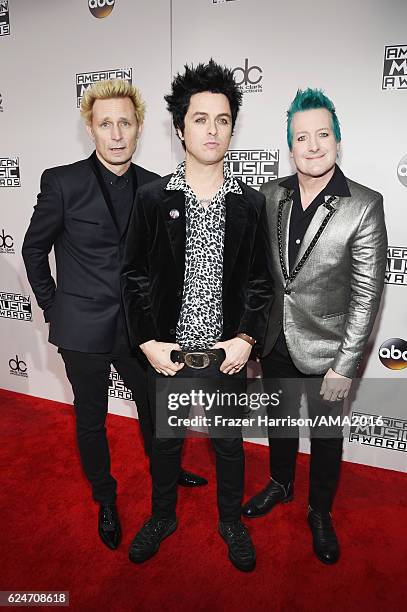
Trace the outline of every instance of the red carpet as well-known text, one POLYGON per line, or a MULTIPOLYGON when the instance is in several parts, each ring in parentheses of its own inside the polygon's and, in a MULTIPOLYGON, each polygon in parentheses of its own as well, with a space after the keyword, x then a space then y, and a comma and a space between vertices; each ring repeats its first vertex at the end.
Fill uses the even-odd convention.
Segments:
MULTIPOLYGON (((178 611, 323 611, 404 609, 407 592, 406 580, 407 558, 407 513, 406 476, 400 473, 344 463, 341 483, 335 507, 335 522, 342 549, 342 558, 336 566, 324 566, 313 556, 310 535, 306 522, 308 456, 301 455, 298 462, 295 499, 292 503, 278 507, 268 516, 248 523, 257 551, 257 568, 252 574, 241 574, 227 560, 226 546, 217 534, 216 521, 214 460, 206 439, 187 440, 184 457, 184 466, 209 478, 210 486, 196 490, 179 490, 179 527, 176 533, 163 543, 158 556, 138 567, 127 560, 127 548, 133 536, 149 513, 150 482, 136 420, 110 415, 108 421, 113 473, 120 483, 118 504, 124 535, 120 548, 113 552, 104 547, 97 536, 97 506, 91 501, 89 488, 82 475, 75 446, 73 412, 70 406, 0 390, 2 444, 0 450, 2 480, 1 553, 1 590, 62 590, 70 592, 70 609, 76 611, 106 610, 116 612, 157 610, 178 611)), ((247 443, 246 495, 251 496, 267 479, 267 448, 247 443)))

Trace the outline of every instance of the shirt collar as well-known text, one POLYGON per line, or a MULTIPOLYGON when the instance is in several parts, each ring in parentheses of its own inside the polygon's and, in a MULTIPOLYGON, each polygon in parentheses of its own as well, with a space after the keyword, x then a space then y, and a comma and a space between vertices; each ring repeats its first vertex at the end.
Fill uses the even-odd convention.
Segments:
MULTIPOLYGON (((346 178, 339 166, 335 164, 335 170, 333 175, 325 188, 321 191, 319 195, 328 195, 330 196, 335 195, 341 197, 351 197, 351 195, 346 178)), ((280 182, 279 185, 291 190, 299 190, 298 174, 297 173, 280 182)))
MULTIPOLYGON (((186 183, 185 172, 185 160, 177 166, 176 170, 169 180, 165 189, 168 190, 180 190, 194 197, 196 197, 189 185, 186 183)), ((224 161, 224 181, 219 191, 223 197, 230 192, 242 194, 242 190, 236 179, 232 174, 229 165, 224 161)))
POLYGON ((114 186, 118 186, 126 182, 130 183, 132 176, 132 169, 131 164, 126 172, 122 175, 117 175, 111 171, 99 160, 96 155, 96 162, 99 167, 104 180, 108 186, 112 185, 114 186))

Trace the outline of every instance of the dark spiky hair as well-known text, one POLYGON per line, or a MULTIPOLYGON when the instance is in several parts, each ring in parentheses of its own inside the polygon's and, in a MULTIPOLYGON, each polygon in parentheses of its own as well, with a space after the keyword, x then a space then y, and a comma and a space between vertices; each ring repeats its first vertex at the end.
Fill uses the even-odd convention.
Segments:
POLYGON ((242 95, 234 79, 233 72, 228 68, 217 63, 211 58, 207 64, 199 63, 196 67, 185 65, 185 72, 182 74, 178 73, 172 81, 172 89, 171 94, 164 96, 167 103, 167 108, 172 115, 174 127, 184 133, 185 121, 185 116, 188 110, 191 96, 195 94, 208 91, 212 93, 220 93, 225 95, 228 99, 230 105, 232 118, 232 131, 235 124, 238 112, 242 102, 242 95))

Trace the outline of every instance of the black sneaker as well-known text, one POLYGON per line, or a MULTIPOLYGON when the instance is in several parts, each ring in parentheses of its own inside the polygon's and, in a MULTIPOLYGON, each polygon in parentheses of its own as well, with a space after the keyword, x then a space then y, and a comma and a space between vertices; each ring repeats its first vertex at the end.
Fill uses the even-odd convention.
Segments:
POLYGON ((161 541, 173 533, 177 528, 177 519, 158 519, 153 516, 147 521, 136 535, 131 544, 129 551, 129 559, 135 563, 141 563, 147 560, 156 554, 160 546, 161 541))
POLYGON ((246 526, 240 521, 231 523, 219 522, 219 532, 221 536, 228 545, 229 551, 229 557, 234 566, 239 570, 248 572, 253 570, 255 566, 256 558, 255 550, 246 526))

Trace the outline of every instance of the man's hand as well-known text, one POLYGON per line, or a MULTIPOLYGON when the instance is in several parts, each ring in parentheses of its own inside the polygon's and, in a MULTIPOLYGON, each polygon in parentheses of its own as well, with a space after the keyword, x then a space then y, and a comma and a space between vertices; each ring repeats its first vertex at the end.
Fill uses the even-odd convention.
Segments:
POLYGON ((335 401, 345 399, 348 395, 352 380, 352 379, 339 374, 330 368, 325 375, 321 386, 320 395, 322 395, 324 400, 335 401))
POLYGON ((238 337, 225 341, 216 343, 212 348, 220 348, 224 350, 226 354, 226 358, 222 363, 219 370, 223 373, 233 375, 240 371, 245 365, 249 359, 252 347, 249 343, 238 337))
POLYGON ((140 345, 140 348, 146 356, 150 364, 157 372, 166 376, 174 376, 177 372, 183 368, 185 364, 173 363, 170 356, 172 350, 181 350, 180 344, 172 343, 159 342, 155 340, 150 340, 140 345))

